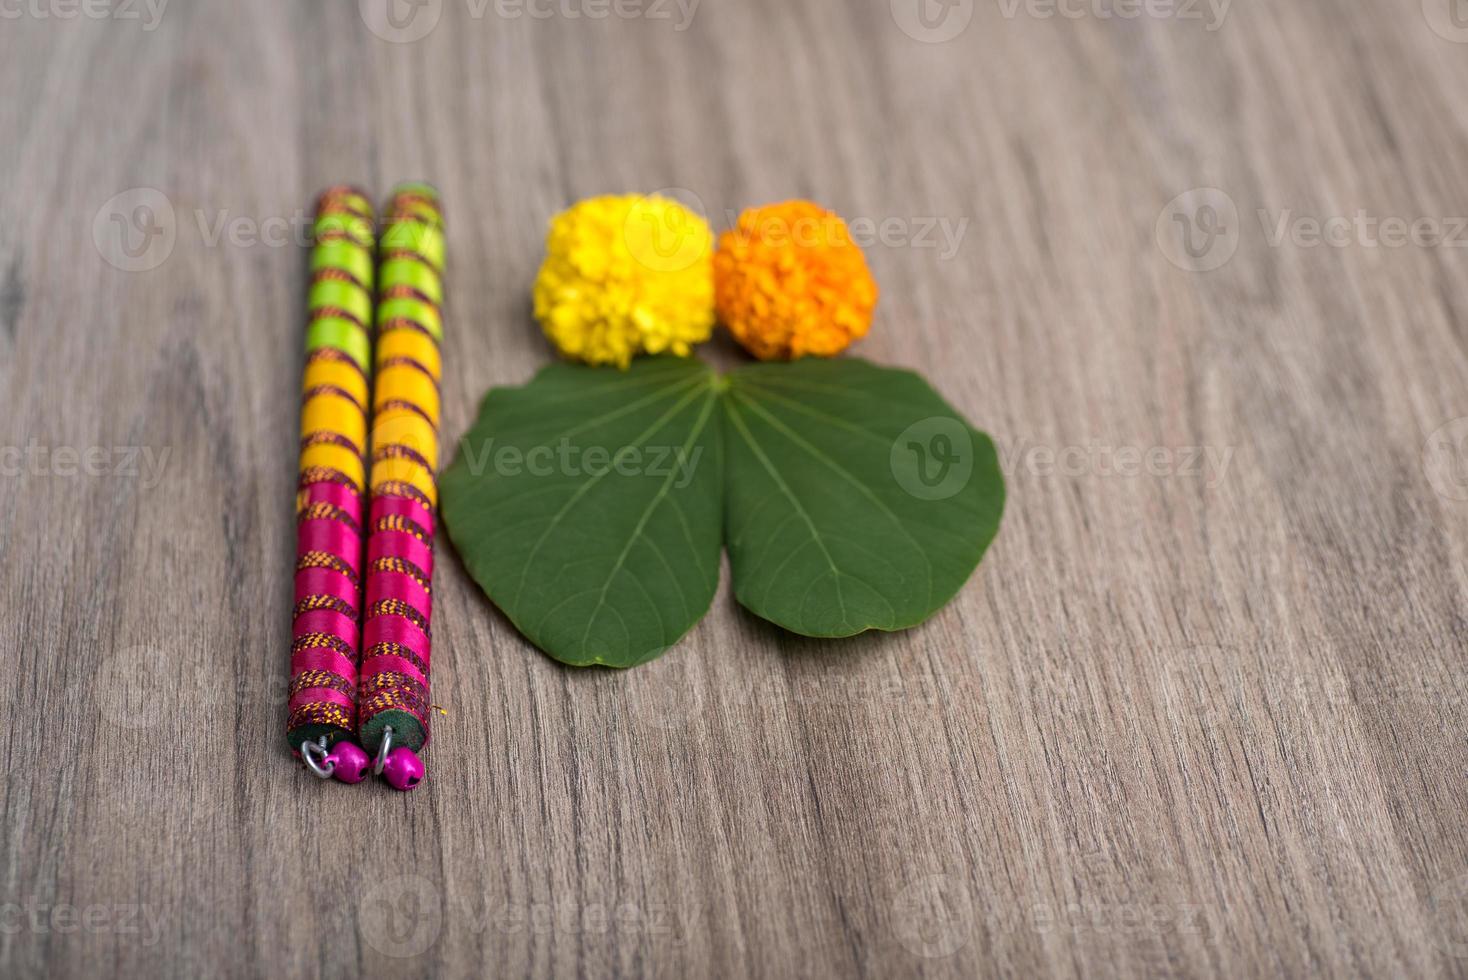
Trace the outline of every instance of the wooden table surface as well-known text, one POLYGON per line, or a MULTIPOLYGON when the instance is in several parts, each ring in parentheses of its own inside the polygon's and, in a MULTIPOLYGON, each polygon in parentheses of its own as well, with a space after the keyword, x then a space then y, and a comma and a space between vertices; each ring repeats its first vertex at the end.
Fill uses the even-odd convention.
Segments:
MULTIPOLYGON (((5 776, 0 792, 0 975, 32 975, 1083 976, 1468 975, 1468 619, 1468 11, 1460 0, 1177 0, 703 0, 432 0, 383 2, 27 0, 0 6, 0 584, 5 776), (701 205, 719 229, 744 205, 814 197, 857 222, 884 296, 862 356, 920 370, 1000 446, 1011 497, 997 543, 959 598, 920 629, 828 643, 789 636, 738 609, 724 581, 710 615, 667 657, 629 672, 563 669, 521 640, 442 543, 435 609, 437 725, 426 784, 412 794, 320 784, 290 760, 283 739, 307 208, 323 185, 350 180, 380 193, 406 177, 439 184, 450 224, 445 439, 457 440, 489 386, 521 383, 550 358, 527 300, 549 216, 587 194, 663 189, 701 205)), ((722 339, 708 353, 722 365, 741 357, 722 339)))

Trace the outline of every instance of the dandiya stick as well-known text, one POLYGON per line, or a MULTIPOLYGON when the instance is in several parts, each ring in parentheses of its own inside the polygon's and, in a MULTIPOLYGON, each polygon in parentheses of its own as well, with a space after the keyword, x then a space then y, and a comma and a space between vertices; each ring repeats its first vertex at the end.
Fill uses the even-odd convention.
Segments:
POLYGON ((369 759, 352 741, 356 730, 365 511, 367 420, 374 229, 372 206, 365 196, 350 188, 334 186, 321 194, 316 207, 301 415, 295 580, 287 733, 289 744, 317 775, 355 783, 365 776, 369 759))
POLYGON ((375 360, 363 652, 359 686, 358 741, 376 760, 375 767, 396 789, 409 790, 426 775, 419 753, 430 735, 431 599, 439 453, 440 396, 444 246, 442 219, 437 192, 423 183, 397 186, 384 212, 377 273, 377 343, 375 360))

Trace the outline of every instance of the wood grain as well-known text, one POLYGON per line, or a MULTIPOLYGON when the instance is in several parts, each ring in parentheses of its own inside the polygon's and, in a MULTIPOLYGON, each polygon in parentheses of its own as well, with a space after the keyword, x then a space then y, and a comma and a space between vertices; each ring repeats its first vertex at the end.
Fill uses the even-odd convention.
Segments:
POLYGON ((1454 41, 1446 3, 1238 0, 1220 24, 1181 15, 1108 16, 1127 4, 984 0, 948 10, 972 21, 945 44, 913 38, 907 0, 703 0, 692 16, 567 16, 610 8, 436 1, 427 37, 397 44, 372 33, 356 2, 216 1, 121 9, 36 0, 0 21, 0 463, 0 578, 5 777, 0 793, 0 972, 7 976, 394 975, 1201 976, 1468 975, 1467 504, 1462 497, 1468 409, 1468 251, 1441 244, 1371 245, 1363 232, 1313 247, 1300 218, 1449 219, 1468 214, 1468 45, 1454 41), (547 217, 594 192, 674 188, 697 197, 719 228, 745 205, 807 195, 887 233, 867 249, 885 294, 865 357, 918 369, 1003 447, 1011 502, 996 546, 959 599, 919 630, 832 644, 790 637, 740 611, 723 584, 712 613, 670 656, 626 674, 562 669, 520 640, 442 547, 435 608, 438 725, 423 789, 320 786, 284 752, 282 728, 305 250, 280 230, 329 182, 356 181, 381 192, 401 178, 429 178, 444 190, 450 230, 445 436, 457 439, 489 386, 521 382, 550 356, 527 311, 547 217), (1216 188, 1236 210, 1182 212, 1238 249, 1212 272, 1179 268, 1170 200, 1194 188, 1216 188), (173 250, 148 237, 138 272, 115 267, 122 232, 150 226, 130 189, 153 188, 172 211, 173 250))

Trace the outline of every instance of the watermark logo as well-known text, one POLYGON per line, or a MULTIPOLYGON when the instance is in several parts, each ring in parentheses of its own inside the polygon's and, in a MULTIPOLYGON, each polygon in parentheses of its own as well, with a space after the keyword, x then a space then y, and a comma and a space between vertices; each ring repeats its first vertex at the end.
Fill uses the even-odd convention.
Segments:
POLYGON ((623 20, 671 21, 675 32, 683 32, 691 26, 701 0, 465 0, 472 19, 482 18, 490 7, 498 18, 510 20, 526 17, 536 20, 562 19, 569 20, 602 20, 612 17, 623 20))
POLYGON ((1430 897, 1430 912, 1433 924, 1432 941, 1442 951, 1455 958, 1468 957, 1468 873, 1443 882, 1434 889, 1430 897))
POLYGON ((972 19, 975 5, 974 0, 890 0, 891 15, 899 28, 912 39, 924 43, 942 43, 952 40, 965 31, 972 19))
POLYGON ((1441 426, 1428 437, 1422 452, 1422 463, 1425 476, 1436 493, 1447 500, 1468 501, 1468 417, 1459 417, 1441 426))
POLYGON ((102 258, 116 269, 128 272, 146 271, 159 267, 171 254, 178 238, 175 214, 171 201, 159 189, 140 187, 126 190, 112 197, 99 208, 93 220, 93 242, 102 258))
POLYGON ((374 420, 369 443, 374 452, 391 447, 388 451, 413 460, 432 473, 437 470, 438 446, 436 433, 421 415, 394 412, 389 413, 378 413, 374 420))
POLYGON ((1156 222, 1155 233, 1159 248, 1169 262, 1181 269, 1192 272, 1206 272, 1220 268, 1232 258, 1238 248, 1241 232, 1238 210, 1232 198, 1221 189, 1204 187, 1189 190, 1171 200, 1163 209, 1156 222))
POLYGON ((889 461, 892 474, 902 489, 912 496, 924 500, 940 500, 954 496, 967 485, 972 475, 975 455, 971 433, 967 426, 956 418, 939 416, 924 419, 911 425, 900 434, 891 447, 889 461))
POLYGON ((160 909, 148 904, 112 904, 94 903, 81 906, 71 903, 49 903, 28 899, 24 901, 0 903, 0 936, 12 936, 24 933, 43 935, 70 934, 136 936, 144 947, 153 947, 161 940, 165 919, 160 909))
MULTIPOLYGON (((1267 248, 1401 249, 1407 247, 1426 249, 1468 249, 1468 216, 1380 215, 1359 208, 1353 213, 1315 215, 1289 208, 1276 210, 1257 208, 1254 213, 1259 225, 1259 238, 1267 248)), ((1187 271, 1204 272, 1219 268, 1233 257, 1245 229, 1235 203, 1224 191, 1214 188, 1197 188, 1178 196, 1163 209, 1156 226, 1157 244, 1170 262, 1187 271)))
POLYGON ((0 446, 0 477, 33 477, 137 479, 143 490, 151 491, 161 483, 171 454, 171 447, 133 446, 106 446, 44 445, 33 439, 24 446, 14 445, 0 446))
MULTIPOLYGON (((470 21, 479 21, 490 15, 501 20, 604 20, 608 18, 671 22, 675 32, 683 32, 691 26, 701 0, 464 0, 464 13, 470 21)), ((359 0, 359 12, 368 29, 379 38, 392 43, 411 43, 422 39, 434 30, 441 19, 445 0, 359 0)))
POLYGON ((1456 43, 1468 43, 1468 0, 1422 0, 1423 15, 1432 31, 1445 40, 1456 43))
POLYGON ((1158 686, 1162 694, 1161 702, 1173 724, 1192 730, 1218 731, 1226 720, 1225 715, 1240 697, 1243 683, 1238 674, 1236 650, 1216 644, 1199 644, 1182 649, 1162 665, 1158 686))
POLYGON ((925 958, 940 958, 954 955, 968 944, 972 937, 976 923, 975 906, 966 885, 953 875, 935 874, 918 879, 901 890, 894 899, 892 907, 892 929, 902 946, 915 955, 925 958))
POLYGON ((1135 444, 1117 445, 1096 440, 1059 446, 1035 443, 1021 437, 995 443, 1002 473, 1009 478, 1024 475, 1046 479, 1095 477, 1133 479, 1144 477, 1201 481, 1207 489, 1214 489, 1226 479, 1235 453, 1234 446, 1147 446, 1135 444))
POLYGON ((359 0, 359 12, 363 21, 372 33, 383 40, 392 43, 411 43, 422 39, 432 32, 439 22, 443 8, 443 0, 359 0))
POLYGON ((174 657, 170 657, 161 649, 146 644, 119 649, 103 661, 92 678, 91 687, 97 707, 105 720, 127 731, 140 731, 158 725, 164 706, 181 702, 198 691, 190 678, 198 678, 174 657))
MULTIPOLYGON (((161 266, 171 255, 180 235, 191 236, 190 243, 202 248, 277 248, 310 247, 316 242, 317 223, 314 213, 299 208, 287 213, 264 215, 240 214, 228 208, 177 210, 167 195, 155 188, 133 188, 114 196, 101 207, 93 219, 93 243, 105 261, 124 272, 146 272, 161 266)), ((413 247, 415 238, 430 233, 417 226, 404 233, 403 247, 413 247)))
POLYGON ((290 680, 284 673, 273 671, 255 672, 238 676, 221 675, 215 665, 179 654, 178 650, 143 644, 120 647, 103 658, 96 671, 77 680, 67 693, 81 702, 90 698, 96 705, 103 720, 125 731, 138 732, 176 725, 178 718, 165 707, 187 702, 216 712, 229 708, 256 713, 266 711, 283 711, 290 700, 290 680))
POLYGON ((660 189, 639 198, 630 209, 624 222, 623 235, 629 251, 634 260, 648 269, 657 272, 678 272, 689 268, 709 255, 710 244, 706 218, 707 212, 699 196, 687 188, 669 187, 660 189), (681 209, 666 207, 667 200, 683 205, 681 209))
POLYGON ((15 20, 26 18, 37 20, 109 20, 121 22, 140 22, 143 32, 151 32, 159 26, 169 0, 0 0, 0 20, 15 20))
POLYGON ((1206 32, 1213 32, 1221 29, 1233 0, 998 0, 1002 16, 1011 21, 1021 14, 1037 19, 1052 19, 1057 17, 1069 20, 1093 19, 1099 21, 1147 19, 1186 22, 1201 21, 1206 32))
POLYGON ((596 445, 584 446, 572 443, 568 437, 562 437, 556 445, 545 444, 525 449, 515 445, 498 445, 492 437, 476 444, 466 439, 460 443, 460 454, 469 473, 476 477, 491 472, 504 477, 530 476, 537 478, 563 477, 624 478, 646 478, 667 482, 674 491, 684 489, 694 480, 705 446, 699 445, 691 448, 681 445, 631 445, 616 447, 596 445))
POLYGON ((757 239, 767 246, 778 247, 816 248, 853 245, 865 250, 879 246, 892 249, 936 250, 940 261, 950 260, 959 252, 970 223, 969 217, 932 215, 907 217, 891 215, 881 217, 861 216, 844 219, 832 213, 793 218, 760 210, 753 224, 732 209, 724 213, 730 229, 727 234, 737 241, 748 242, 757 239))
POLYGON ((359 901, 357 918, 359 933, 369 946, 385 956, 393 958, 407 958, 419 956, 432 947, 441 934, 444 922, 443 898, 437 884, 422 875, 408 874, 381 879, 368 887, 359 901))
POLYGON ((686 658, 660 658, 666 647, 652 652, 644 666, 623 677, 617 677, 615 686, 624 699, 625 710, 643 726, 673 731, 687 729, 704 712, 698 679, 691 675, 686 658))
POLYGON ((552 902, 517 899, 493 903, 473 898, 457 901, 449 899, 434 881, 415 873, 386 878, 371 885, 358 903, 357 924, 360 936, 369 947, 390 958, 405 959, 421 956, 435 945, 449 920, 458 932, 494 940, 501 936, 604 936, 615 934, 656 936, 660 945, 683 947, 702 921, 703 909, 687 901, 648 904, 608 901, 561 900, 552 902))
POLYGON ((1324 246, 1339 249, 1355 247, 1396 249, 1408 246, 1427 249, 1468 247, 1468 217, 1445 217, 1419 216, 1411 219, 1401 216, 1378 216, 1361 209, 1354 214, 1321 216, 1300 213, 1288 208, 1272 214, 1266 209, 1258 209, 1257 214, 1266 244, 1273 249, 1287 245, 1304 249, 1324 246))
POLYGON ((501 935, 564 936, 605 936, 613 934, 642 935, 656 938, 659 946, 684 947, 701 920, 702 910, 684 903, 637 904, 571 900, 554 902, 507 902, 485 910, 486 921, 475 923, 473 910, 465 910, 466 923, 476 932, 492 931, 501 935))

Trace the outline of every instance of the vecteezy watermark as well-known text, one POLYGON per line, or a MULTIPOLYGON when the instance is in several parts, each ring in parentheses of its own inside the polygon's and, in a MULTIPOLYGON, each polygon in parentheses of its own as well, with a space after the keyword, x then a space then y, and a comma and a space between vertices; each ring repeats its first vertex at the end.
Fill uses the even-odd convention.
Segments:
MULTIPOLYGON (((1095 440, 1064 445, 1036 444, 1023 437, 994 443, 1001 472, 1010 479, 1022 474, 1043 479, 1096 477, 1131 479, 1145 478, 1198 480, 1210 491, 1225 481, 1235 453, 1234 446, 1149 446, 1134 444, 1116 444, 1095 440)), ((972 478, 976 452, 971 430, 959 419, 940 415, 918 421, 903 431, 891 444, 889 460, 891 472, 904 491, 921 500, 942 500, 959 493, 972 478)))
POLYGON ((496 475, 512 477, 524 475, 542 478, 556 476, 601 478, 611 476, 634 478, 642 477, 669 480, 673 489, 682 489, 692 483, 704 446, 625 446, 615 448, 595 445, 579 447, 564 436, 554 447, 547 444, 525 449, 512 445, 496 446, 493 437, 477 445, 466 440, 461 443, 462 458, 469 473, 476 477, 492 470, 496 475))
POLYGON ((501 19, 517 19, 523 17, 539 20, 559 18, 570 20, 602 20, 610 17, 625 20, 665 21, 671 23, 673 30, 679 32, 688 30, 702 0, 464 0, 472 18, 484 17, 486 8, 501 19))
POLYGON ((138 479, 145 490, 152 490, 160 484, 171 453, 171 447, 131 446, 47 446, 32 440, 25 445, 0 446, 0 477, 38 477, 138 479))
POLYGON ((1219 268, 1228 262, 1237 250, 1241 235, 1238 209, 1230 196, 1218 188, 1202 187, 1188 190, 1174 198, 1165 205, 1156 222, 1155 235, 1159 248, 1168 261, 1184 271, 1203 272, 1219 268))
POLYGON ((419 874, 405 874, 383 878, 373 882, 362 894, 357 905, 357 923, 361 938, 372 948, 390 958, 407 958, 419 956, 432 947, 441 934, 444 923, 444 904, 441 889, 437 883, 419 874))
POLYGON ((1060 18, 1070 20, 1094 19, 1103 21, 1147 19, 1201 22, 1205 31, 1214 32, 1223 26, 1233 0, 996 0, 1004 19, 1012 20, 1021 15, 1037 19, 1060 18))
MULTIPOLYGON (((1255 211, 1263 244, 1270 248, 1404 248, 1443 249, 1468 248, 1468 216, 1422 216, 1378 215, 1361 208, 1351 214, 1322 215, 1299 212, 1292 208, 1277 209, 1260 208, 1255 211)), ((1211 271, 1225 265, 1238 250, 1245 228, 1233 198, 1218 188, 1194 188, 1171 200, 1162 210, 1156 224, 1156 240, 1163 255, 1175 266, 1193 272, 1211 271)))
POLYGON ((1266 209, 1258 209, 1257 214, 1267 246, 1276 249, 1287 244, 1300 248, 1330 247, 1335 248, 1401 248, 1409 246, 1420 248, 1468 248, 1468 217, 1442 217, 1420 216, 1414 218, 1372 215, 1363 209, 1350 216, 1340 215, 1323 216, 1296 213, 1292 208, 1272 213, 1266 209))
POLYGON ((877 246, 894 249, 937 250, 939 260, 949 260, 958 253, 971 222, 968 217, 936 216, 860 216, 844 219, 832 214, 791 219, 782 215, 772 216, 751 226, 739 224, 737 212, 730 210, 725 214, 734 239, 751 239, 757 237, 770 246, 793 245, 799 247, 852 244, 867 249, 877 246))
POLYGON ((1317 720, 1339 712, 1356 712, 1366 707, 1443 710, 1468 705, 1468 670, 1405 671, 1394 675, 1306 672, 1302 673, 1281 669, 1267 651, 1214 644, 1199 644, 1180 650, 1163 663, 1155 678, 1162 704, 1177 724, 1212 731, 1236 730, 1241 719, 1260 711, 1272 716, 1298 715, 1317 720))
POLYGON ((157 268, 172 254, 177 238, 176 216, 172 204, 167 196, 155 188, 139 187, 123 191, 108 199, 96 212, 93 223, 93 242, 102 258, 120 271, 139 272, 157 268))
MULTIPOLYGON (((932 708, 945 704, 969 703, 982 693, 963 680, 917 676, 850 677, 821 675, 798 678, 744 678, 739 684, 706 691, 686 673, 643 673, 645 666, 626 678, 618 678, 613 694, 623 699, 624 710, 642 726, 677 730, 687 728, 711 710, 753 713, 794 711, 803 714, 813 707, 878 712, 905 707, 932 708)), ((686 658, 667 658, 651 666, 686 662, 686 658)))
POLYGON ((359 0, 359 13, 364 23, 373 34, 382 39, 394 43, 410 43, 426 37, 437 25, 443 12, 444 0, 359 0))
POLYGON ((1062 446, 1034 444, 1023 438, 996 443, 1001 471, 1009 478, 1021 473, 1040 478, 1079 478, 1089 476, 1131 479, 1144 477, 1201 480, 1207 489, 1214 489, 1224 481, 1235 452, 1233 446, 1162 446, 1116 445, 1095 440, 1062 446))
POLYGON ((620 933, 657 937, 673 946, 682 946, 687 942, 694 916, 670 904, 653 904, 559 901, 555 902, 503 902, 489 909, 488 927, 502 935, 528 934, 535 935, 583 935, 596 936, 620 933))
POLYGON ((1468 873, 1441 882, 1429 895, 1429 910, 1432 920, 1431 939, 1435 946, 1450 956, 1459 959, 1468 957, 1468 873))
POLYGON ((1468 0, 1422 0, 1423 15, 1431 30, 1440 37, 1451 42, 1468 44, 1468 0))
MULTIPOLYGON (((1007 934, 1091 934, 1127 937, 1173 934, 1196 934, 1208 943, 1217 941, 1215 917, 1201 904, 1185 900, 1176 886, 1128 887, 1131 897, 1124 901, 1083 897, 1067 902, 993 903, 981 909, 963 880, 952 874, 934 874, 916 880, 900 891, 892 903, 892 929, 899 942, 912 954, 926 958, 951 957, 967 946, 981 926, 992 941, 1007 934)), ((1107 856, 1098 854, 1081 858, 1088 878, 1117 879, 1120 873, 1107 856)))
POLYGON ((17 20, 22 19, 71 21, 75 19, 138 22, 144 32, 151 32, 157 28, 163 16, 169 0, 0 0, 0 20, 17 20))
POLYGON ((253 216, 232 213, 229 209, 217 209, 210 211, 200 208, 192 211, 193 223, 202 245, 213 249, 223 245, 236 248, 265 247, 269 248, 308 247, 314 244, 314 216, 303 210, 297 210, 287 215, 253 216))
MULTIPOLYGON (((722 215, 727 231, 723 234, 733 241, 745 243, 757 238, 769 247, 810 247, 854 245, 867 250, 876 247, 936 251, 939 260, 954 259, 963 244, 971 222, 969 216, 901 215, 839 217, 834 212, 792 218, 782 213, 755 209, 755 220, 741 221, 741 211, 727 207, 722 215)), ((686 269, 705 255, 706 232, 695 224, 689 214, 707 218, 709 213, 700 196, 685 187, 666 187, 649 193, 628 212, 623 233, 630 253, 640 263, 659 272, 686 269), (657 198, 679 202, 687 211, 658 207, 657 198)))
MULTIPOLYGON (((1012 21, 1022 16, 1032 19, 1098 20, 1102 21, 1148 19, 1201 23, 1205 31, 1214 32, 1222 27, 1234 0, 994 0, 1003 19, 1012 21)), ((891 14, 898 27, 912 39, 926 43, 941 43, 954 39, 966 30, 974 15, 975 0, 890 0, 891 14)))
POLYGON ((1456 501, 1468 501, 1468 417, 1459 417, 1444 424, 1430 434, 1422 450, 1422 463, 1425 476, 1435 492, 1445 499, 1456 501))
POLYGON ((685 729, 704 713, 703 696, 696 676, 692 675, 687 658, 660 656, 667 648, 652 651, 640 669, 609 680, 608 689, 612 696, 621 699, 624 710, 643 725, 668 730, 685 729))
POLYGON ((22 901, 0 902, 0 935, 11 936, 24 933, 39 934, 106 934, 141 937, 141 945, 148 947, 156 945, 162 936, 164 919, 161 911, 149 904, 113 903, 84 904, 43 902, 30 898, 22 901))
POLYGON ((664 187, 640 197, 630 209, 624 222, 623 237, 632 258, 649 270, 659 272, 675 272, 689 268, 708 255, 707 211, 700 197, 693 191, 680 187, 664 187), (682 205, 683 210, 662 206, 669 201, 682 205))
POLYGON ((315 243, 316 216, 300 208, 285 214, 267 215, 240 214, 229 208, 195 208, 180 215, 166 194, 154 188, 132 188, 113 196, 98 209, 93 222, 93 242, 102 258, 120 271, 143 272, 157 268, 171 256, 182 233, 202 248, 267 248, 310 247, 315 243))
POLYGON ((907 427, 892 444, 889 455, 889 467, 899 486, 911 496, 924 500, 944 500, 960 492, 971 479, 975 458, 972 434, 963 422, 953 417, 937 416, 920 420, 907 427))
POLYGON ((940 958, 954 955, 972 940, 977 922, 974 902, 966 884, 957 877, 947 874, 932 874, 911 882, 896 895, 892 903, 891 928, 899 943, 912 954, 925 958, 940 958))
POLYGON ((107 653, 93 672, 79 675, 67 692, 76 701, 92 700, 104 721, 125 731, 140 732, 178 724, 177 714, 166 710, 166 706, 187 703, 222 714, 284 712, 290 700, 290 678, 282 671, 221 672, 210 662, 186 656, 179 650, 147 644, 122 646, 107 653))
POLYGON ((986 925, 991 934, 1033 933, 1039 935, 1060 933, 1110 935, 1126 937, 1174 934, 1197 934, 1207 942, 1217 941, 1214 921, 1204 906, 1190 902, 1173 902, 1160 897, 1150 901, 1128 901, 1084 900, 1062 903, 1041 902, 994 912, 986 917, 986 925))
POLYGON ((914 40, 925 43, 942 43, 958 37, 968 26, 974 14, 975 0, 890 0, 890 9, 893 20, 902 31, 914 40))
POLYGON ((105 657, 87 682, 98 710, 105 720, 126 731, 143 731, 163 722, 163 706, 182 703, 208 691, 209 680, 201 666, 191 667, 180 664, 179 659, 152 645, 140 644, 117 649, 105 657))
POLYGON ((362 938, 373 950, 392 958, 418 957, 433 947, 447 925, 474 935, 583 935, 596 936, 618 933, 651 936, 676 946, 685 945, 700 915, 696 908, 670 903, 643 903, 576 900, 450 901, 439 884, 420 874, 409 873, 382 879, 366 889, 357 905, 357 926, 362 938))
MULTIPOLYGON (((671 23, 673 31, 682 32, 690 27, 702 0, 461 0, 468 18, 479 21, 489 15, 504 20, 604 20, 609 18, 671 23)), ((423 39, 437 27, 448 0, 359 0, 359 9, 363 22, 375 36, 392 43, 409 43, 423 39)))

